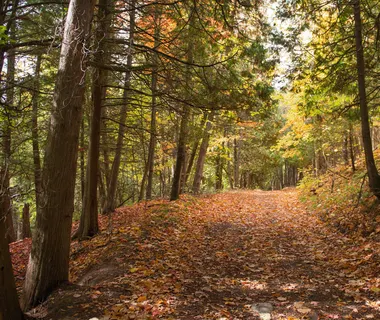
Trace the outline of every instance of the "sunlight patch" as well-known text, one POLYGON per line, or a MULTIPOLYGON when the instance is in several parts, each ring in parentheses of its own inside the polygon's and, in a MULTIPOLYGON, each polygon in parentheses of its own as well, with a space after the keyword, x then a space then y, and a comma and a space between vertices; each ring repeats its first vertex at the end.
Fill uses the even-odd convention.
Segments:
POLYGON ((254 290, 265 290, 267 287, 267 283, 258 281, 256 280, 241 280, 240 282, 241 286, 245 289, 254 290))
POLYGON ((284 285, 281 287, 281 291, 282 290, 286 292, 293 291, 297 289, 299 285, 295 283, 289 283, 284 285))

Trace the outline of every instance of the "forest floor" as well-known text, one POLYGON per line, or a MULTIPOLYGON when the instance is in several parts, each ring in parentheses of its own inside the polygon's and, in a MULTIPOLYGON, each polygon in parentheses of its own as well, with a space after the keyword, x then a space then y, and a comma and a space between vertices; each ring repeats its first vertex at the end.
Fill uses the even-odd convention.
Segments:
MULTIPOLYGON (((380 242, 363 238, 351 238, 341 234, 330 228, 299 202, 295 188, 281 191, 234 191, 200 197, 186 196, 175 202, 153 201, 119 209, 112 216, 112 226, 106 217, 101 217, 103 232, 90 241, 73 242, 71 257, 71 283, 54 292, 48 300, 29 314, 38 319, 67 320, 96 318, 100 320, 123 319, 301 319, 380 319, 380 242)), ((29 241, 15 243, 11 246, 18 285, 22 285, 29 241)))

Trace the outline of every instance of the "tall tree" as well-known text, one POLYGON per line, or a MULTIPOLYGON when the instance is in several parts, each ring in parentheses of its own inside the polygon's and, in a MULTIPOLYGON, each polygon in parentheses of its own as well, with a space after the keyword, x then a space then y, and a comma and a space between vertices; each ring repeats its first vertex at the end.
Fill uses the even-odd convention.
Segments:
POLYGON ((40 202, 38 199, 42 194, 42 182, 41 169, 40 150, 39 143, 38 120, 38 111, 40 96, 40 71, 41 67, 42 55, 38 53, 36 60, 34 84, 34 89, 32 105, 32 114, 31 118, 32 132, 32 145, 33 151, 34 173, 34 179, 36 199, 37 211, 39 210, 39 206, 40 202))
POLYGON ((62 42, 59 66, 55 88, 43 168, 43 193, 41 197, 40 210, 37 215, 31 252, 25 280, 23 303, 23 307, 27 309, 41 302, 59 284, 68 280, 71 224, 74 205, 74 194, 79 134, 82 115, 85 85, 84 79, 86 67, 83 63, 86 59, 85 52, 85 43, 88 36, 95 2, 86 0, 71 0, 67 14, 62 42))
POLYGON ((118 133, 115 154, 114 159, 112 165, 108 188, 107 198, 103 209, 103 213, 109 213, 115 210, 115 201, 117 182, 118 177, 119 173, 122 150, 125 131, 125 126, 127 111, 129 100, 130 95, 132 71, 133 57, 133 45, 135 28, 136 10, 136 0, 131 0, 130 3, 129 13, 130 17, 129 28, 129 38, 127 62, 127 70, 125 74, 124 86, 123 95, 122 106, 120 111, 120 115, 118 133))
MULTIPOLYGON (((155 51, 153 54, 153 63, 151 85, 151 92, 152 96, 151 105, 151 114, 150 137, 149 146, 148 150, 147 171, 147 180, 146 199, 148 200, 152 198, 153 179, 154 171, 154 162, 156 143, 157 138, 156 137, 156 127, 157 91, 158 64, 158 55, 155 51)), ((160 42, 159 36, 160 38, 159 14, 160 16, 158 5, 156 5, 154 11, 154 47, 155 49, 159 48, 160 42)))
POLYGON ((356 58, 356 62, 358 89, 359 93, 360 107, 361 123, 363 144, 370 189, 377 198, 380 199, 380 177, 375 162, 373 153, 371 135, 367 100, 365 76, 365 65, 363 44, 362 35, 362 24, 361 13, 360 0, 353 0, 352 4, 354 12, 355 32, 356 58))
MULTIPOLYGON (((182 108, 179 134, 177 146, 177 153, 172 186, 170 197, 170 200, 178 200, 181 190, 181 183, 184 183, 186 174, 185 170, 186 160, 186 146, 188 134, 188 126, 190 114, 190 107, 185 103, 182 108)), ((195 6, 190 7, 189 20, 188 33, 187 56, 187 61, 185 79, 185 85, 186 97, 189 101, 190 95, 189 93, 191 85, 190 83, 191 79, 190 68, 194 61, 194 38, 193 40, 194 33, 195 11, 195 6)))
MULTIPOLYGON (((234 182, 234 186, 235 188, 239 188, 239 179, 240 159, 240 137, 236 137, 234 140, 233 155, 234 162, 233 164, 234 182)), ((240 135, 240 131, 239 129, 239 133, 240 135)))
MULTIPOLYGON (((197 138, 196 137, 194 144, 193 144, 189 159, 187 166, 185 180, 185 184, 186 186, 189 177, 192 170, 193 166, 196 156, 198 149, 198 147, 201 141, 201 137, 197 138)), ((207 113, 204 113, 204 116, 203 116, 201 121, 200 128, 203 129, 208 117, 207 113)))
POLYGON ((12 151, 11 147, 12 135, 12 120, 14 112, 14 97, 15 63, 15 51, 10 49, 7 53, 7 74, 6 79, 7 81, 5 105, 6 115, 6 119, 3 124, 3 155, 2 174, 2 178, 0 182, 1 186, 0 191, 3 195, 3 208, 5 211, 4 217, 6 226, 8 242, 16 241, 16 235, 13 224, 13 218, 12 216, 13 212, 10 189, 10 182, 11 174, 10 176, 11 155, 12 151))
POLYGON ((4 208, 4 198, 3 194, 0 194, 0 319, 19 320, 23 319, 23 317, 19 303, 14 278, 11 261, 6 234, 5 217, 7 207, 4 208))
POLYGON ((23 208, 22 215, 22 231, 21 236, 23 239, 26 238, 30 238, 31 236, 30 217, 30 205, 27 203, 25 203, 23 208))
POLYGON ((98 25, 96 29, 96 42, 98 49, 94 55, 94 59, 97 66, 94 71, 93 78, 92 107, 91 127, 87 166, 85 189, 83 204, 83 209, 77 234, 80 239, 91 237, 98 233, 99 229, 98 224, 98 200, 97 193, 99 169, 100 136, 102 108, 105 98, 105 89, 107 77, 107 70, 102 67, 108 57, 107 42, 110 35, 110 29, 112 21, 112 5, 113 1, 109 0, 100 0, 98 5, 99 9, 98 14, 98 25))
POLYGON ((208 147, 211 134, 212 123, 214 116, 215 111, 213 110, 210 114, 206 122, 206 125, 204 129, 202 141, 199 152, 196 165, 192 189, 193 194, 199 194, 200 192, 201 183, 203 175, 203 171, 206 158, 207 149, 208 147))

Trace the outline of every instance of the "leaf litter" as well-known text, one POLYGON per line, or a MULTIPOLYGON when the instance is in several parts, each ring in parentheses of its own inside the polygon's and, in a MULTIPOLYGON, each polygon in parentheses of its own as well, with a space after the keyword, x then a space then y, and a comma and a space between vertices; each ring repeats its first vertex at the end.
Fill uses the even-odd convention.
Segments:
MULTIPOLYGON (((100 223, 103 232, 91 240, 72 243, 71 253, 70 276, 71 283, 54 292, 47 301, 28 314, 39 319, 97 319, 101 320, 140 319, 261 319, 257 306, 271 305, 270 319, 380 319, 380 244, 363 238, 353 238, 339 233, 327 226, 299 203, 296 189, 286 189, 282 191, 234 191, 195 198, 187 195, 174 202, 156 200, 118 209, 112 216, 112 225, 108 217, 102 215, 100 223)), ((30 240, 12 244, 11 249, 18 288, 22 286, 30 240)))

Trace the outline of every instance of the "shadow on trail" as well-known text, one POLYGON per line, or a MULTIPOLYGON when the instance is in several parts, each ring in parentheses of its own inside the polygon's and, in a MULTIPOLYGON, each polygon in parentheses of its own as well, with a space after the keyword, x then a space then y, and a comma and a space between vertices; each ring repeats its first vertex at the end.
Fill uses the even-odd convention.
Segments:
POLYGON ((75 286, 57 291, 45 305, 46 319, 77 319, 79 313, 83 319, 95 317, 106 320, 129 319, 260 319, 257 308, 260 304, 271 305, 270 319, 380 319, 380 299, 375 291, 369 290, 368 283, 375 281, 373 276, 363 274, 352 257, 352 248, 356 245, 342 236, 331 231, 300 205, 295 190, 277 192, 247 191, 224 193, 188 201, 157 205, 150 213, 138 221, 131 220, 127 226, 122 226, 110 236, 100 236, 97 241, 103 240, 106 244, 99 249, 86 249, 86 267, 80 267, 81 260, 77 257, 73 262, 75 271, 79 269, 75 286))

